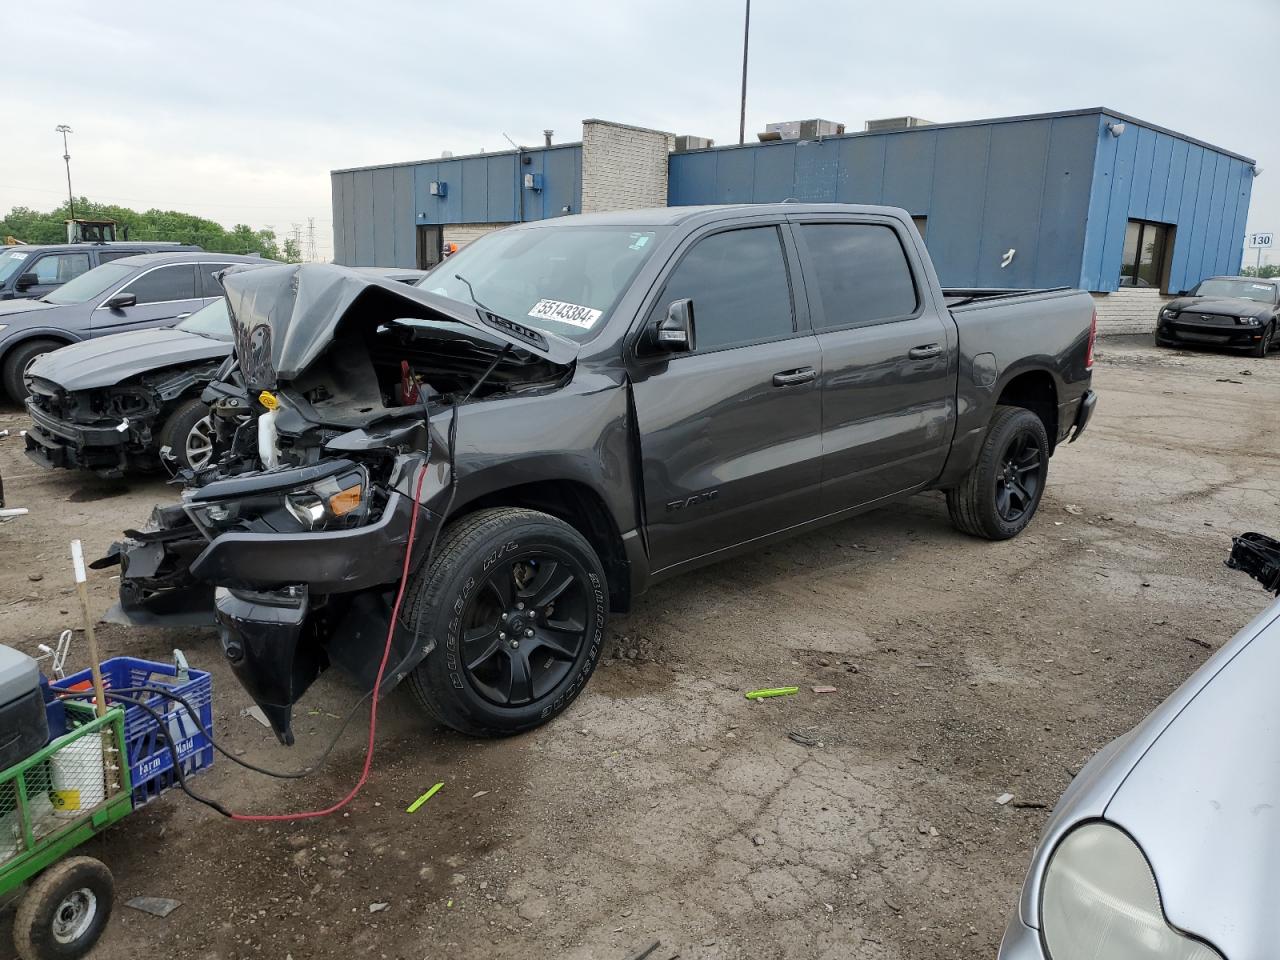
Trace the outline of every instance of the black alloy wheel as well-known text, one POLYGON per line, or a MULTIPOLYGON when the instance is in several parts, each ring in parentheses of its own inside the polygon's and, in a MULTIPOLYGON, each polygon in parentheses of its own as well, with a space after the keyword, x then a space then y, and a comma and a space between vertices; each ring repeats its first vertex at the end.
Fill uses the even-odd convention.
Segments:
POLYGON ((475 736, 508 736, 538 727, 566 709, 581 692, 599 662, 608 615, 608 589, 602 564, 591 544, 572 525, 556 517, 526 508, 498 507, 465 515, 445 526, 431 564, 420 567, 408 589, 402 623, 424 641, 425 656, 405 680, 419 705, 433 718, 458 731, 475 736))
POLYGON ((473 594, 463 617, 461 663, 477 692, 498 706, 521 706, 543 698, 562 681, 574 665, 588 636, 588 575, 572 557, 544 546, 499 561, 490 569, 473 594))
POLYGON ((1041 487, 1041 476, 1042 454, 1037 438, 1031 430, 1025 429, 1012 436, 1001 457, 1002 464, 996 479, 996 508, 999 515, 1006 523, 1015 524, 1036 504, 1041 487))
POLYGON ((964 533, 992 540, 1005 540, 1017 535, 1030 523, 1037 510, 1045 489, 1050 451, 1049 434, 1045 423, 1037 413, 1023 407, 1001 405, 996 407, 975 462, 955 486, 946 491, 947 507, 953 524, 964 533))

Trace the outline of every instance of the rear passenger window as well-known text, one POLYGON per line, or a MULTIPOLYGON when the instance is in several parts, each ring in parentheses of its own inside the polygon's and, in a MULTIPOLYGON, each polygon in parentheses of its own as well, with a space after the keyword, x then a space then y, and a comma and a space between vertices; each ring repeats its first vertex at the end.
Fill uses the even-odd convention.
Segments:
POLYGON ((897 233, 888 226, 869 224, 804 224, 801 228, 825 316, 814 326, 826 329, 867 324, 905 318, 915 313, 918 303, 917 294, 908 262, 897 233))
POLYGON ((229 267, 230 263, 201 263, 197 267, 201 280, 201 291, 198 295, 204 298, 215 298, 223 296, 224 291, 215 276, 219 272, 229 267))
POLYGON ((124 288, 121 292, 135 294, 138 304, 187 300, 196 298, 196 283, 195 268, 191 263, 157 268, 140 276, 124 288))
POLYGON ((788 275, 778 229, 773 226, 734 230, 713 235, 697 242, 680 262, 666 284, 659 306, 660 317, 672 301, 688 298, 693 300, 697 353, 787 337, 795 331, 788 275))

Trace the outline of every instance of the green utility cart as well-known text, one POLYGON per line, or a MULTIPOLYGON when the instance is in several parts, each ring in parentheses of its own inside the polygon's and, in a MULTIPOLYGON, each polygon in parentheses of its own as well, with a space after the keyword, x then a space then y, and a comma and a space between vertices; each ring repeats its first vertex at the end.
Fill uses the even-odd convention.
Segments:
POLYGON ((105 927, 113 904, 113 882, 109 869, 95 858, 66 855, 133 810, 131 778, 126 749, 124 711, 116 706, 99 717, 91 705, 66 702, 68 731, 30 756, 0 772, 0 901, 30 881, 16 912, 14 939, 21 960, 70 960, 88 953, 105 927))

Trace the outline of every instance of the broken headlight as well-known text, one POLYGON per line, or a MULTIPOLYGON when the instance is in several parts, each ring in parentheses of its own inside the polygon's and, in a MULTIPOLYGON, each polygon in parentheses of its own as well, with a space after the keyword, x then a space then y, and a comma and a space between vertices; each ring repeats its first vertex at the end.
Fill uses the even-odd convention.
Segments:
POLYGON ((336 477, 327 478, 300 490, 290 492, 285 495, 285 506, 288 512, 308 530, 337 528, 358 525, 366 509, 368 484, 367 476, 363 467, 357 467, 349 473, 336 477))
POLYGON ((209 539, 230 531, 254 533, 291 533, 345 529, 363 524, 369 513, 369 478, 365 466, 347 462, 344 468, 314 480, 291 487, 263 491, 249 490, 242 496, 229 495, 224 498, 188 501, 185 512, 209 539))

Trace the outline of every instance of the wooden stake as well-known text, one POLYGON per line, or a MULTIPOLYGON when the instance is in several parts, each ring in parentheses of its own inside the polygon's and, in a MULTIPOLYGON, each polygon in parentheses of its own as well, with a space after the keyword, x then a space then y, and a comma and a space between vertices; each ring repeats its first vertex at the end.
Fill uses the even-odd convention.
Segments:
POLYGON ((96 699, 96 712, 99 717, 104 716, 108 709, 101 669, 101 660, 94 630, 94 621, 91 615, 87 587, 87 578, 81 540, 72 540, 71 547, 76 584, 90 660, 90 667, 96 699))

